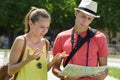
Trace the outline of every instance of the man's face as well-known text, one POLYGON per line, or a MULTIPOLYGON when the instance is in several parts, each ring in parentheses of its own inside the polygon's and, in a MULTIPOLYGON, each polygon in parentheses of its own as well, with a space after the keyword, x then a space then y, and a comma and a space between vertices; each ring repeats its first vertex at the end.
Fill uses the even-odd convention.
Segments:
POLYGON ((84 13, 80 11, 76 10, 75 13, 76 18, 75 23, 75 27, 82 30, 87 30, 89 26, 89 24, 93 21, 94 17, 84 13))

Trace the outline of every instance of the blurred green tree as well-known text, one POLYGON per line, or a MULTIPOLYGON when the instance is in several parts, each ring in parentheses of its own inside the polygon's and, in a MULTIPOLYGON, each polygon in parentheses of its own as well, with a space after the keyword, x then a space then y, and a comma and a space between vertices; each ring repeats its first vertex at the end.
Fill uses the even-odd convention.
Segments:
MULTIPOLYGON (((38 1, 32 0, 0 0, 1 1, 0 6, 0 35, 4 35, 3 34, 9 37, 10 43, 9 41, 10 47, 14 39, 18 34, 22 34, 24 30, 24 18, 28 11, 30 10, 31 6, 35 6, 41 8, 43 8, 49 11, 51 15, 52 19, 51 23, 51 27, 49 31, 50 35, 55 37, 57 33, 63 30, 65 30, 72 27, 74 24, 75 17, 74 14, 74 8, 78 6, 81 0, 36 0, 38 1)), ((94 22, 90 25, 98 29, 101 29, 107 32, 109 36, 109 38, 111 38, 110 34, 115 32, 120 31, 120 22, 118 22, 120 17, 120 9, 119 11, 120 4, 120 0, 94 0, 98 2, 98 13, 101 17, 98 19, 94 20, 94 22)), ((54 40, 53 38, 52 40, 54 40)))
POLYGON ((99 13, 101 17, 97 20, 96 21, 95 23, 94 21, 94 25, 96 25, 96 27, 105 31, 106 31, 107 35, 108 33, 109 42, 111 45, 111 38, 113 37, 110 35, 116 33, 120 31, 120 22, 117 22, 120 20, 118 20, 120 17, 120 8, 119 10, 120 4, 119 5, 120 1, 120 0, 97 0, 98 4, 98 13, 99 13))

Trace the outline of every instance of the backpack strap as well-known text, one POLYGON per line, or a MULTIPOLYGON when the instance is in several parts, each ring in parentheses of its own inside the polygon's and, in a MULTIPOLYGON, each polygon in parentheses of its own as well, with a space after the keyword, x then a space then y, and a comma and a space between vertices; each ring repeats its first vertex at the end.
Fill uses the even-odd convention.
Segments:
MULTIPOLYGON (((78 41, 74 49, 71 51, 69 56, 68 56, 64 65, 64 67, 67 65, 70 60, 74 55, 77 51, 77 50, 81 48, 83 44, 87 41, 90 41, 90 37, 91 39, 95 34, 97 31, 96 29, 88 29, 88 32, 86 37, 82 39, 82 40, 78 45, 78 41)), ((73 32, 72 34, 74 34, 73 32)), ((88 56, 88 55, 87 54, 87 56, 88 56)))
POLYGON ((48 40, 46 39, 45 38, 46 48, 46 52, 48 53, 50 45, 48 40))
POLYGON ((46 46, 46 52, 48 53, 50 45, 48 40, 45 38, 42 39, 44 43, 46 46))
POLYGON ((24 40, 23 49, 22 47, 21 55, 17 63, 18 63, 22 60, 24 53, 26 46, 26 40, 25 36, 23 36, 24 40))
MULTIPOLYGON (((26 46, 26 40, 25 36, 23 36, 24 40, 23 48, 22 49, 21 54, 18 61, 16 62, 18 63, 22 60, 26 46)), ((14 78, 14 80, 17 78, 18 73, 19 72, 15 73, 14 78)))
POLYGON ((48 53, 50 45, 48 40, 44 38, 43 41, 44 39, 44 45, 46 45, 46 55, 47 61, 49 64, 50 60, 50 54, 48 53))

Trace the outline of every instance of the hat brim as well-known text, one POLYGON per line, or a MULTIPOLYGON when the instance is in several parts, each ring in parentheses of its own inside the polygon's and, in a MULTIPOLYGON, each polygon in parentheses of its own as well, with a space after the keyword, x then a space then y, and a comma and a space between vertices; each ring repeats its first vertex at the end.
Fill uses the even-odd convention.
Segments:
POLYGON ((94 17, 97 18, 101 17, 98 15, 97 16, 92 14, 88 12, 78 8, 74 8, 74 10, 78 10, 84 13, 94 17))

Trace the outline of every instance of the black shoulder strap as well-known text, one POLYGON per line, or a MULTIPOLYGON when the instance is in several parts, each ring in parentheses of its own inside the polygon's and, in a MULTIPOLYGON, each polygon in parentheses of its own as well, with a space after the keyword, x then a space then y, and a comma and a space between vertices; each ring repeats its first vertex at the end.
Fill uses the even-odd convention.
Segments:
POLYGON ((74 38, 74 29, 73 27, 71 38, 72 50, 73 50, 74 38))
POLYGON ((80 49, 81 46, 88 40, 94 36, 94 34, 98 31, 95 29, 89 29, 88 32, 87 36, 84 38, 82 40, 80 44, 75 46, 75 47, 71 52, 69 56, 68 56, 64 65, 64 67, 67 65, 70 60, 74 55, 77 51, 79 49, 80 49))

